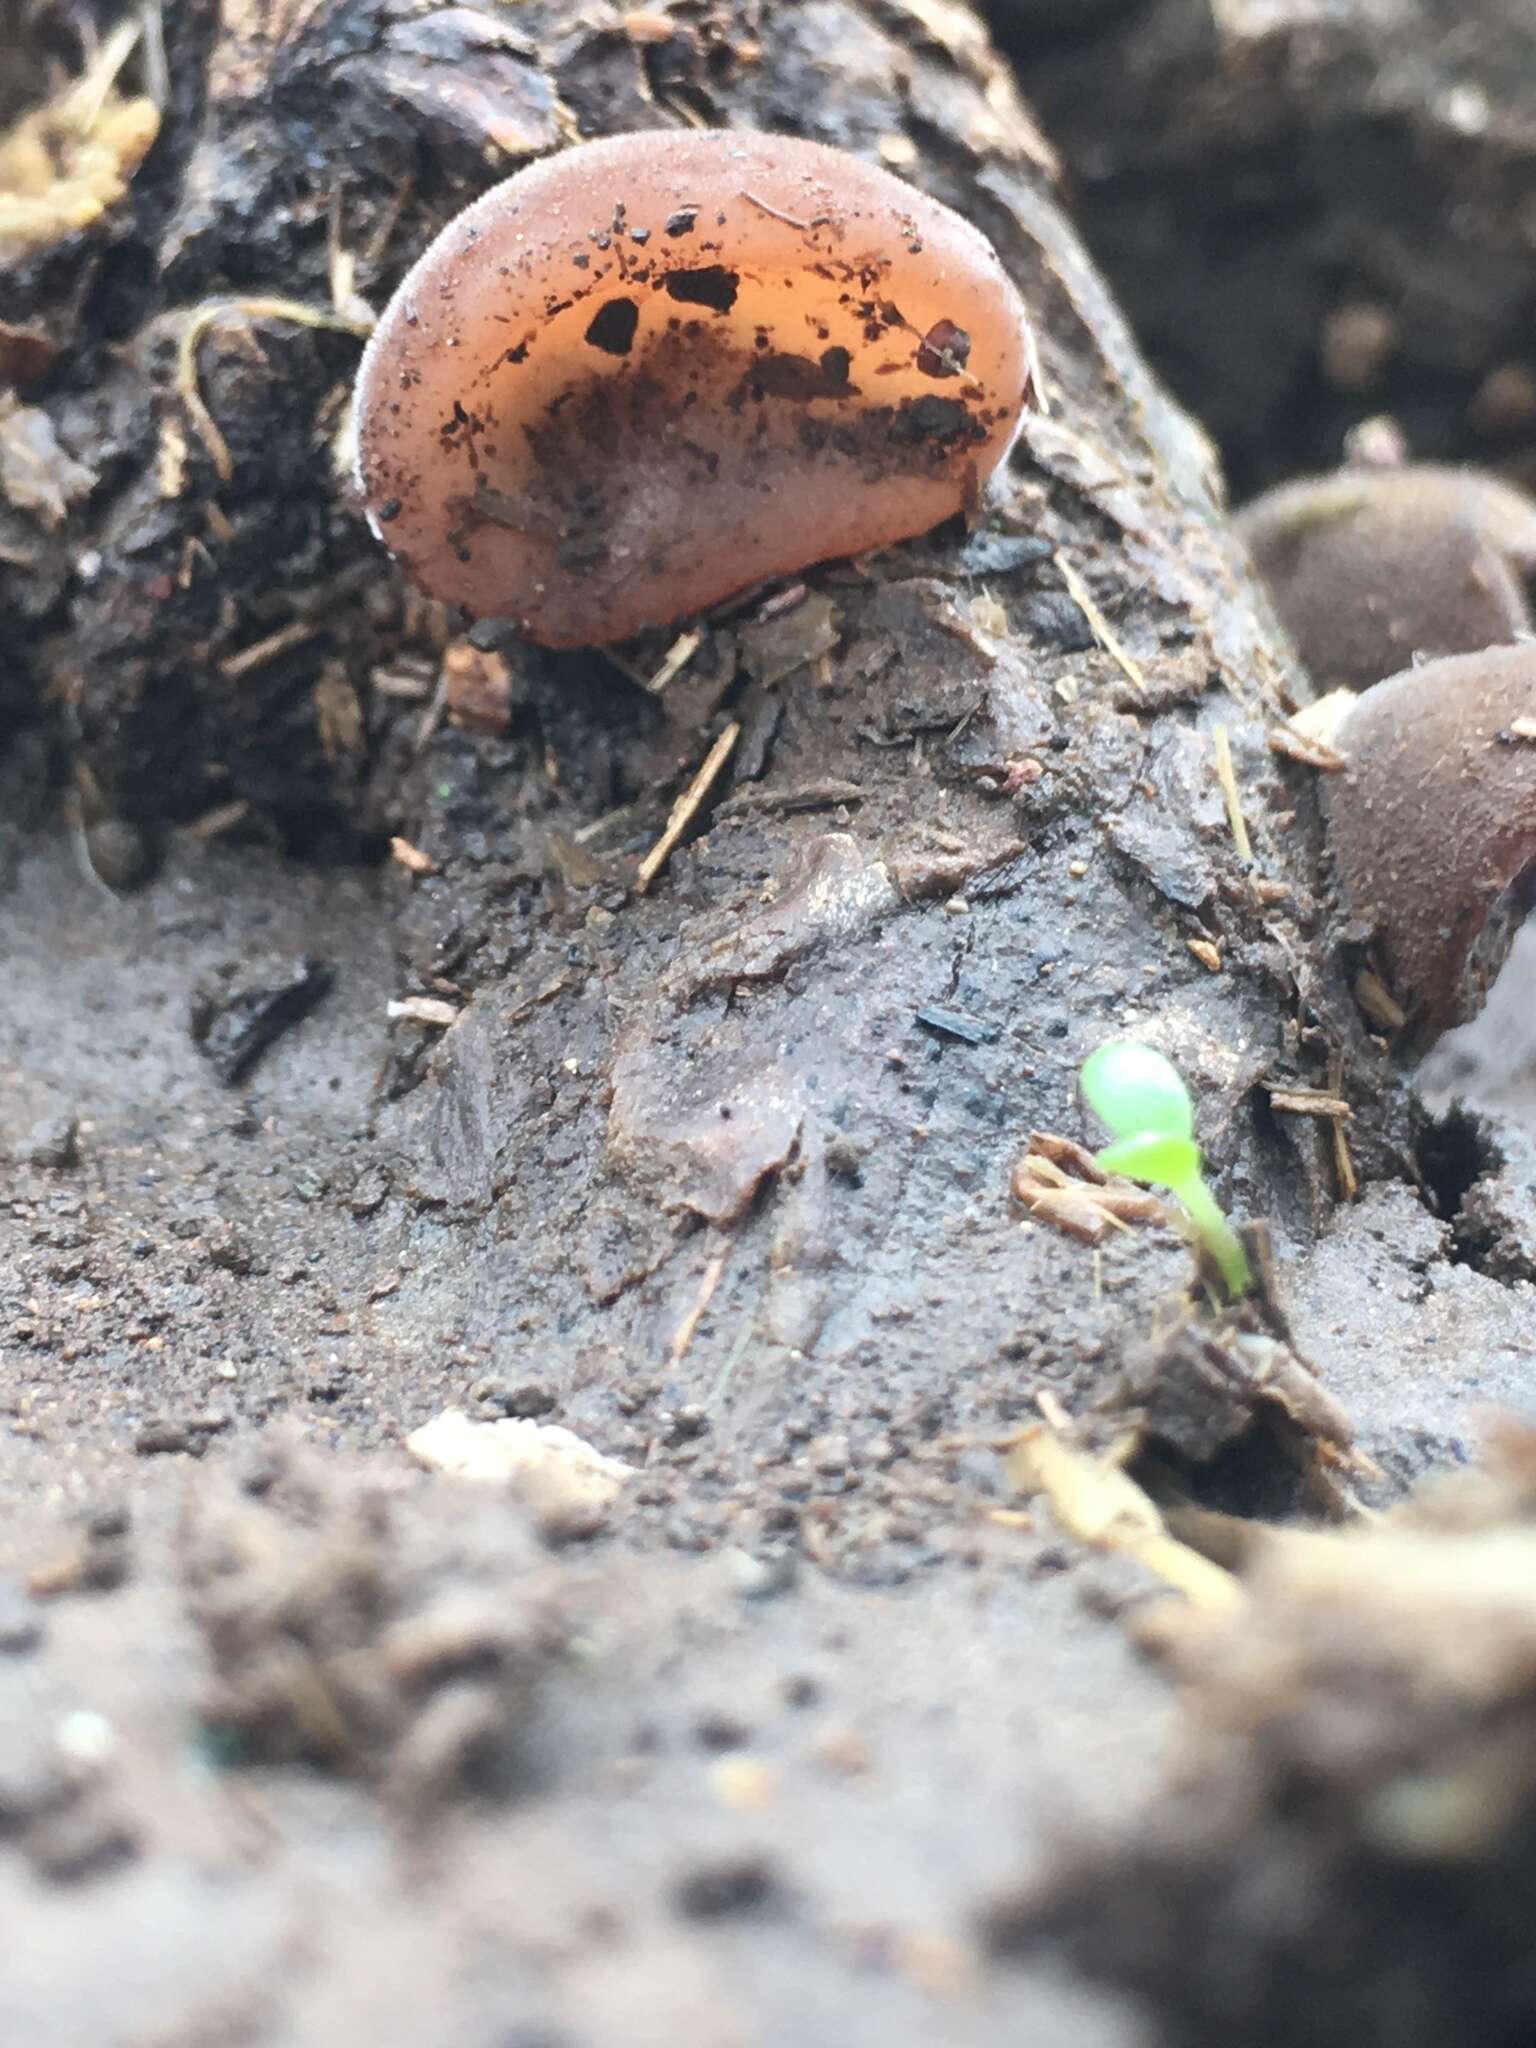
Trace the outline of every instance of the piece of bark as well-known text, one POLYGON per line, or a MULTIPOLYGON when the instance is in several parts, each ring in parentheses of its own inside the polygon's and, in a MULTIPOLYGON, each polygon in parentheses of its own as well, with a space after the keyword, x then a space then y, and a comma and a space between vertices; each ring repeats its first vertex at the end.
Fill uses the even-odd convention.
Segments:
MULTIPOLYGON (((629 1360, 668 1357, 718 1249, 729 1259, 688 1347, 689 1384, 707 1391, 747 1329, 770 1381, 811 1352, 848 1359, 899 1327, 898 1360, 955 1346, 957 1370, 1010 1344, 1021 1315, 1058 1324, 1066 1353, 1090 1269, 1079 1247, 1018 1229, 1006 1191, 1021 1132, 1084 1128, 1073 1094, 1077 1065, 1105 1035, 1152 1024, 1200 1100, 1202 1135, 1243 1208, 1272 1200, 1253 1091, 1277 1060, 1300 1082, 1324 1077, 1292 1023, 1299 1000, 1326 1006, 1367 1101, 1379 1090, 1357 1018, 1304 929, 1316 842, 1283 831, 1307 777, 1276 764, 1263 735, 1289 699, 1287 662, 1225 527, 1210 446, 1156 386, 1056 200, 1050 155, 972 16, 896 0, 789 10, 717 9, 665 57, 570 5, 505 16, 354 4, 231 11, 210 49, 202 122, 159 167, 161 297, 142 306, 135 344, 91 369, 143 426, 67 532, 96 558, 62 646, 90 770, 127 813, 172 816, 234 793, 313 842, 317 820, 403 831, 429 862, 401 913, 402 944, 422 986, 472 998, 389 1128, 419 1202, 499 1215, 486 1309, 549 1336, 551 1374, 567 1382, 594 1349, 629 1360), (712 119, 775 124, 894 161, 989 233, 1035 312, 1047 398, 981 522, 807 577, 834 600, 840 643, 780 683, 771 773, 786 788, 839 777, 861 790, 856 815, 732 810, 681 848, 645 902, 623 887, 719 728, 679 722, 596 653, 550 657, 505 638, 527 705, 499 741, 440 727, 369 681, 445 638, 370 539, 335 463, 359 297, 377 304, 434 228, 473 191, 570 131, 648 126, 686 106, 712 119), (1275 887, 1256 892, 1234 843, 1215 770, 1214 727, 1229 731, 1257 871, 1275 887), (339 747, 316 711, 316 684, 341 673, 359 693, 355 745, 339 747), (993 1035, 972 1046, 935 1042, 917 1013, 936 1004, 977 1016, 993 1035), (556 851, 596 832, 579 866, 556 851)), ((1353 1135, 1363 1172, 1401 1159, 1399 1128, 1365 1112, 1353 1135)), ((47 410, 78 446, 83 395, 64 368, 47 410)), ((1325 1154, 1294 1140, 1315 1218, 1330 1199, 1325 1154)), ((581 1399, 606 1412, 616 1390, 597 1383, 581 1399)))

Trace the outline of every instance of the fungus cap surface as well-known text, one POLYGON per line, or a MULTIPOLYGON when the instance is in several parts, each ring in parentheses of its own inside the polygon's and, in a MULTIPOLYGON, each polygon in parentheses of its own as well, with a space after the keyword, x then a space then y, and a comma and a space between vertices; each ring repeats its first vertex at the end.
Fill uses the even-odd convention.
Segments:
POLYGON ((452 221, 401 284, 366 350, 357 385, 359 476, 374 529, 425 590, 480 615, 513 616, 530 637, 553 646, 604 644, 696 612, 766 578, 922 533, 976 500, 982 481, 1005 456, 1033 394, 1025 307, 983 235, 952 211, 857 158, 815 143, 753 133, 656 131, 582 144, 515 174, 452 221))
POLYGON ((1418 465, 1395 470, 1350 469, 1295 480, 1264 495, 1239 514, 1239 525, 1289 635, 1320 694, 1336 687, 1362 689, 1396 673, 1415 658, 1448 655, 1514 642, 1532 623, 1522 579, 1536 569, 1536 501, 1491 474, 1446 466, 1418 465))
POLYGON ((1536 717, 1536 647, 1521 646, 1446 658, 1390 678, 1360 695, 1334 736, 1350 767, 1329 791, 1330 830, 1344 892, 1354 915, 1374 926, 1391 990, 1409 1015, 1411 1041, 1420 1046, 1477 1011, 1536 888, 1536 743, 1521 734, 1536 717))

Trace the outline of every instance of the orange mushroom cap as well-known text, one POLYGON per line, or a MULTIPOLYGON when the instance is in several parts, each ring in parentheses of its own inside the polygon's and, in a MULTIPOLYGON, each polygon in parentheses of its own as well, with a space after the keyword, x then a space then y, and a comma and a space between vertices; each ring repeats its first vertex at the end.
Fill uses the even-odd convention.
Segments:
POLYGON ((922 533, 976 500, 982 482, 1004 457, 1034 396, 1025 308, 985 237, 949 209, 851 155, 810 142, 752 133, 656 131, 585 143, 519 172, 452 220, 401 284, 367 348, 357 382, 359 475, 374 530, 428 592, 480 615, 512 616, 532 639, 557 647, 610 643, 701 610, 764 579, 922 533))

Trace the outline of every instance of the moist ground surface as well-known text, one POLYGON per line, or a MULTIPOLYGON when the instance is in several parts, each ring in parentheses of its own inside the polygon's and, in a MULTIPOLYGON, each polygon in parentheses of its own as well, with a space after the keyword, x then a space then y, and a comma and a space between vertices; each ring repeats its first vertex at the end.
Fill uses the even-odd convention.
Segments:
MULTIPOLYGON (((0 2032, 33 2043, 454 2040, 493 2043, 946 2041, 1128 2044, 1144 2037, 1132 2011, 1049 1970, 992 1967, 974 1943, 975 1914, 1000 1886, 1153 1791, 1169 1699, 1111 1617, 1146 1589, 1034 1528, 987 1520, 1007 1494, 993 1453, 954 1442, 909 1399, 885 1430, 839 1428, 837 1391, 820 1387, 821 1422, 763 1442, 752 1405, 614 1431, 599 1446, 651 1469, 600 1535, 550 1552, 532 1542, 515 1507, 414 1467, 399 1438, 446 1405, 503 1413, 508 1385, 539 1409, 539 1357, 480 1321, 441 1234, 392 1193, 375 1119, 394 965, 377 876, 305 870, 243 848, 181 847, 148 892, 123 900, 101 888, 62 824, 26 844, 0 908, 8 991, 0 1118, 18 1153, 0 1226, 6 1429, 0 1444, 0 1894, 7 1933, 0 2032), (185 1581, 207 1565, 216 1499, 304 1436, 315 1554, 305 1597, 323 1603, 351 1568, 323 1532, 361 1488, 384 1502, 375 1560, 389 1629, 433 1633, 470 1589, 500 1617, 536 1596, 556 1613, 562 1642, 519 1694, 504 1771, 467 1800, 455 1785, 455 1687, 407 1703, 386 1771, 353 1779, 297 1762, 247 1763, 218 1736, 214 1644, 185 1581), (226 966, 309 953, 332 964, 331 993, 233 1090, 211 1071, 187 1028, 192 993, 226 966), (828 1504, 827 1570, 773 1541, 784 1500, 828 1504)), ((1499 1285, 1446 1254, 1446 1235, 1408 1194, 1378 1189, 1293 1276, 1298 1325, 1373 1452, 1402 1477, 1460 1452, 1479 1403, 1515 1399, 1530 1367, 1530 1288, 1499 1285), (1366 1356, 1355 1340, 1361 1288, 1371 1293, 1382 1341, 1366 1356)), ((1529 1007, 1513 981, 1441 1070, 1530 1109, 1529 1007)), ((242 1557, 256 1611, 281 1609, 286 1582, 265 1521, 242 1557)), ((254 1650, 256 1679, 284 1697, 282 1624, 254 1650)), ((952 1365, 933 1358, 933 1417, 944 1413, 952 1365)))

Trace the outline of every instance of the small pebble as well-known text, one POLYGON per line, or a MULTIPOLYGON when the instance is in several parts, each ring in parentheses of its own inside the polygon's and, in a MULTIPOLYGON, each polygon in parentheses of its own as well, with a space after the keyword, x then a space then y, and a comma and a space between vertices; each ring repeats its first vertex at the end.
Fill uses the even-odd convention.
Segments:
POLYGON ((139 887, 150 878, 158 864, 159 850, 152 834, 127 820, 108 816, 98 819, 87 826, 83 834, 86 853, 95 875, 111 889, 121 892, 139 887))
POLYGON ((793 1590, 798 1580, 798 1559, 796 1553, 790 1549, 775 1550, 758 1556, 734 1546, 726 1552, 726 1565, 734 1591, 742 1600, 769 1600, 793 1590))
POLYGON ((553 1412, 558 1403, 552 1390, 537 1380, 513 1382, 494 1376, 485 1376, 474 1381, 467 1391, 470 1399, 486 1408, 515 1419, 537 1419, 553 1412))
POLYGON ((192 1428, 187 1421, 161 1418, 149 1421, 140 1428, 135 1439, 135 1450, 139 1457, 184 1452, 200 1457, 206 1448, 206 1437, 192 1428))
POLYGON ((720 1709, 703 1713, 694 1725, 694 1737, 701 1747, 713 1752, 718 1752, 745 1747, 751 1739, 751 1728, 736 1716, 720 1709))
POLYGON ((1032 632, 1065 652, 1081 652, 1094 645, 1093 630, 1074 600, 1066 592, 1044 591, 1030 597, 1023 606, 1023 614, 1032 632))
POLYGON ((771 1901, 780 1889, 772 1862, 760 1852, 743 1852, 701 1862, 680 1877, 673 1889, 673 1903, 680 1914, 691 1919, 717 1919, 753 1910, 771 1901))

